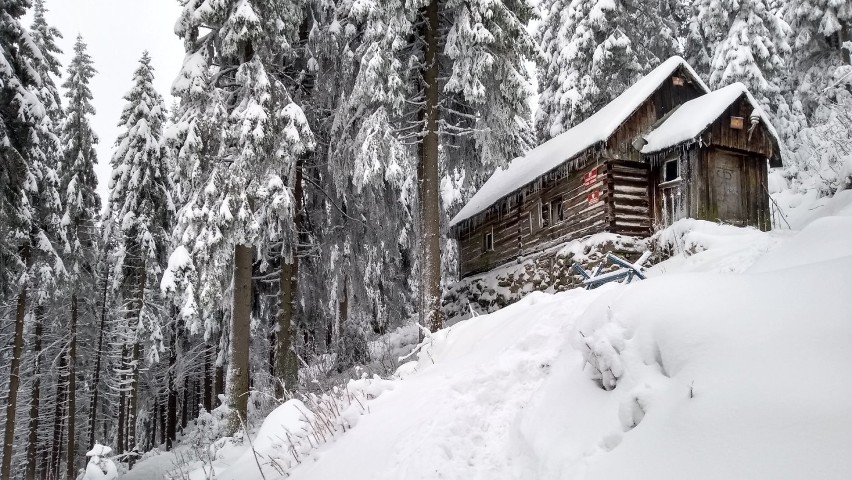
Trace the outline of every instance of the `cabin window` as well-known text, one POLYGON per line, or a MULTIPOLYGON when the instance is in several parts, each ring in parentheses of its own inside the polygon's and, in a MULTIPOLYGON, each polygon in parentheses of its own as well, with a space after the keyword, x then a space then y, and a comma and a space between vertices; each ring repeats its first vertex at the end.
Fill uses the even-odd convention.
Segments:
POLYGON ((561 196, 551 201, 550 205, 551 225, 556 225, 564 220, 564 210, 562 197, 561 196))
POLYGON ((540 225, 542 229, 547 228, 551 225, 550 218, 550 208, 549 204, 545 203, 539 203, 539 209, 541 214, 540 217, 540 225))
POLYGON ((663 182, 668 182, 676 180, 680 177, 679 164, 679 159, 673 159, 665 162, 663 172, 663 182))
POLYGON ((489 252, 494 250, 493 239, 493 227, 492 230, 483 234, 483 238, 482 251, 485 252, 489 252))

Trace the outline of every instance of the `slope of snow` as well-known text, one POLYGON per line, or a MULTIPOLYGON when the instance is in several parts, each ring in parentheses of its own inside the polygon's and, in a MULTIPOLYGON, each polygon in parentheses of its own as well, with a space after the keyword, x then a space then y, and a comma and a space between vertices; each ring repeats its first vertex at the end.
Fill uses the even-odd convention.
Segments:
MULTIPOLYGON (((296 480, 354 479, 717 479, 721 478, 852 479, 852 352, 852 294, 852 195, 838 195, 800 231, 763 232, 692 220, 681 221, 654 239, 680 253, 649 270, 649 279, 628 285, 611 284, 592 291, 578 290, 555 294, 535 292, 501 311, 467 320, 432 335, 422 345, 417 359, 401 366, 392 380, 358 380, 367 394, 363 407, 343 416, 350 427, 319 446, 306 445, 283 474, 268 466, 277 458, 288 458, 282 432, 299 430, 299 411, 285 406, 269 417, 253 440, 258 458, 245 445, 217 461, 215 478, 249 480, 288 478, 296 480)), ((206 478, 197 470, 187 478, 206 478)))
POLYGON ((692 245, 701 245, 694 264, 675 258, 656 267, 656 278, 629 285, 610 285, 594 291, 573 291, 554 295, 533 293, 520 302, 490 315, 477 317, 435 334, 417 362, 403 367, 395 390, 370 403, 371 413, 363 417, 356 428, 321 449, 290 473, 293 479, 428 479, 585 479, 852 478, 852 407, 852 320, 852 297, 847 290, 852 281, 852 217, 827 217, 813 222, 800 233, 766 233, 704 223, 693 225, 692 245), (740 269, 720 268, 740 273, 715 273, 718 257, 706 254, 720 249, 739 256, 740 269), (615 380, 614 390, 602 389, 594 365, 615 380), (753 250, 743 244, 763 242, 753 250))
POLYGON ((694 139, 704 132, 725 110, 739 98, 744 95, 753 109, 752 116, 758 118, 779 143, 778 135, 768 117, 744 84, 737 82, 697 98, 685 103, 672 113, 667 120, 654 130, 643 137, 648 143, 640 150, 644 154, 654 153, 685 141, 694 139))
POLYGON ((622 123, 681 66, 690 74, 692 81, 705 91, 709 90, 692 68, 681 58, 676 56, 665 61, 592 116, 570 130, 533 149, 524 156, 514 159, 506 169, 498 169, 453 219, 450 223, 450 227, 484 210, 506 195, 528 184, 593 145, 607 140, 622 123))

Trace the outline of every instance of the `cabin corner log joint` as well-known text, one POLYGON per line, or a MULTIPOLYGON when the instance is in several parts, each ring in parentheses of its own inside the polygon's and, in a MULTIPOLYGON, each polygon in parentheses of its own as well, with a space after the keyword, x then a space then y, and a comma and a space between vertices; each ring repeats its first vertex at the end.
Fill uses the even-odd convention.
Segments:
POLYGON ((498 169, 450 222, 450 235, 459 242, 461 275, 466 277, 569 240, 603 232, 642 237, 681 218, 688 217, 770 229, 769 197, 766 187, 769 166, 781 166, 778 136, 763 111, 744 85, 736 83, 712 92, 684 60, 673 56, 588 119, 511 162, 506 169, 498 169))

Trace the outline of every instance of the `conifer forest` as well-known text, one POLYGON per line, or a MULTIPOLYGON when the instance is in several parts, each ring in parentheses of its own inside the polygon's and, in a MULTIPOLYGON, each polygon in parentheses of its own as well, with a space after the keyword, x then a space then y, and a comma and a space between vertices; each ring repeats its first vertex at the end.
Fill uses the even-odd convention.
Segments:
POLYGON ((123 80, 124 97, 107 99, 122 106, 116 138, 107 138, 93 126, 99 59, 91 54, 86 31, 59 31, 49 20, 52 0, 3 0, 0 5, 0 425, 4 430, 0 479, 128 479, 151 455, 177 451, 169 478, 231 478, 183 474, 178 460, 205 465, 204 449, 223 438, 250 439, 264 418, 284 402, 297 398, 317 418, 347 418, 343 409, 360 401, 344 387, 350 379, 387 379, 406 360, 391 346, 403 335, 412 346, 458 321, 447 307, 447 288, 459 281, 460 245, 449 235, 450 221, 497 169, 582 122, 670 57, 682 56, 712 91, 742 81, 771 121, 780 140, 783 166, 772 171, 786 189, 824 199, 852 187, 852 3, 842 0, 182 0, 172 29, 184 48, 179 71, 157 70, 150 52, 121 52, 139 59, 135 71, 123 80), (108 164, 111 172, 105 196, 99 193, 96 166, 108 164), (159 77, 172 82, 170 92, 154 88, 159 77), (109 159, 97 153, 103 144, 111 146, 109 159))

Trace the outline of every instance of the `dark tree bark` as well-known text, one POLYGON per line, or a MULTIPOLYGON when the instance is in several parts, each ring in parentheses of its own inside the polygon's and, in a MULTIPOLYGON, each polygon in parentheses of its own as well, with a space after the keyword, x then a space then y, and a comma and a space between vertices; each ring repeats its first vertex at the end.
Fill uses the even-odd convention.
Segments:
MULTIPOLYGON (((23 285, 19 294, 15 316, 13 347, 10 371, 9 390, 6 408, 6 423, 5 427, 2 466, 0 470, 0 478, 6 479, 11 477, 11 463, 14 444, 15 422, 17 410, 17 397, 20 384, 20 365, 24 342, 24 325, 27 301, 27 286, 23 285)), ((30 248, 27 244, 21 250, 21 256, 25 264, 29 264, 30 248)))
POLYGON ((28 480, 36 480, 38 473, 38 458, 39 444, 38 440, 39 422, 41 366, 41 355, 43 328, 44 307, 39 304, 35 309, 35 322, 32 348, 34 360, 33 373, 34 376, 31 391, 31 398, 29 418, 29 428, 26 459, 27 461, 25 477, 28 480))
POLYGON ((185 373, 184 377, 182 393, 181 412, 181 421, 180 419, 181 432, 185 429, 188 423, 188 409, 190 401, 189 375, 185 373))
POLYGON ((231 318, 229 359, 227 385, 227 395, 231 412, 227 429, 227 434, 232 434, 238 431, 246 418, 248 402, 249 380, 249 373, 250 326, 252 303, 252 281, 253 247, 246 245, 236 245, 234 253, 233 310, 231 318))
POLYGON ((421 323, 433 332, 443 327, 443 313, 441 307, 441 283, 440 228, 441 211, 440 204, 439 148, 439 114, 440 100, 439 77, 439 9, 437 0, 432 0, 424 9, 424 22, 422 28, 422 36, 425 41, 424 64, 422 75, 424 90, 424 102, 421 112, 421 119, 424 123, 423 139, 420 145, 420 164, 418 168, 420 192, 421 232, 421 323))
POLYGON ((55 391, 55 403, 53 425, 53 434, 49 467, 50 479, 59 479, 61 461, 63 449, 63 438, 65 423, 65 413, 67 390, 66 391, 67 381, 67 356, 65 352, 66 346, 63 346, 58 356, 60 362, 58 368, 57 384, 55 391))
POLYGON ((77 336, 76 332, 78 320, 78 299, 76 293, 73 293, 71 297, 71 319, 69 327, 68 370, 68 404, 67 411, 68 425, 67 429, 66 474, 68 480, 76 480, 75 460, 76 450, 76 345, 77 336))
MULTIPOLYGON (((126 448, 133 453, 137 446, 137 420, 138 408, 139 386, 139 365, 141 358, 141 346, 137 337, 132 347, 132 359, 131 364, 132 370, 127 412, 127 436, 126 434, 127 442, 126 448)), ((135 455, 131 455, 128 460, 128 467, 132 468, 136 460, 135 455)))
POLYGON ((209 343, 205 343, 204 362, 204 373, 203 408, 209 413, 213 408, 214 403, 213 396, 213 363, 215 360, 215 347, 209 343))
POLYGON ((173 321, 170 331, 170 343, 169 366, 167 377, 167 402, 166 409, 167 415, 165 427, 165 442, 167 451, 173 449, 173 443, 176 438, 177 412, 177 392, 175 386, 175 372, 177 356, 177 322, 173 321))
POLYGON ((126 450, 126 424, 127 410, 126 406, 127 396, 126 388, 127 376, 125 373, 128 367, 127 354, 127 344, 123 342, 122 347, 120 364, 119 387, 118 415, 117 422, 116 453, 123 454, 126 450))
POLYGON ((90 415, 88 444, 87 447, 94 447, 95 440, 97 421, 98 416, 100 376, 102 361, 103 344, 106 326, 107 306, 107 297, 109 277, 107 268, 107 273, 104 279, 104 283, 101 300, 102 304, 98 343, 95 355, 95 364, 93 372, 92 387, 92 392, 89 411, 90 415))
MULTIPOLYGON (((225 382, 225 363, 219 360, 223 360, 226 353, 227 341, 226 333, 220 330, 217 334, 215 367, 214 371, 213 392, 214 408, 218 407, 220 403, 219 396, 224 394, 225 390, 224 386, 225 382), (221 355, 223 358, 219 359, 221 355)), ((220 319, 222 315, 220 311, 220 319)))

